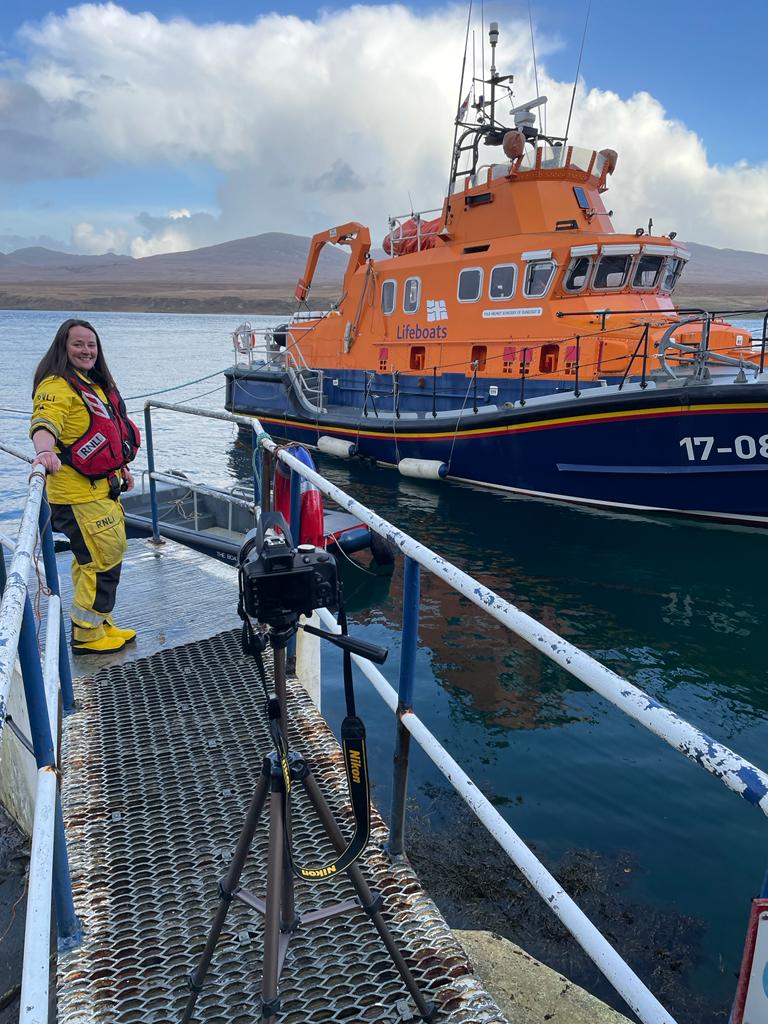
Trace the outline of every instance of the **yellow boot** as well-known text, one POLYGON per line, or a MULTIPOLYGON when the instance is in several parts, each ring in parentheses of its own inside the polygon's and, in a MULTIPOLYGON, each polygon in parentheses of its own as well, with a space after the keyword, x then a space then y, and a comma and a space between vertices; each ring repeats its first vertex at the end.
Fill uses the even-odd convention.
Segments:
POLYGON ((90 641, 79 642, 73 641, 71 646, 73 655, 92 654, 111 654, 117 652, 125 646, 125 640, 120 637, 104 635, 101 638, 90 641))
POLYGON ((131 629, 119 628, 113 623, 105 621, 103 625, 105 636, 109 638, 122 639, 126 644, 135 640, 137 634, 135 630, 131 629))

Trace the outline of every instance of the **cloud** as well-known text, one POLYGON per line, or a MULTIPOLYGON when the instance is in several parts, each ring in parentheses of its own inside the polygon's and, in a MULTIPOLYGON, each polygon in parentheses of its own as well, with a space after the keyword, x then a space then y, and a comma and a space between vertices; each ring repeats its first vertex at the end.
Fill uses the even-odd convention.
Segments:
POLYGON ((96 255, 108 252, 124 253, 128 240, 127 233, 121 229, 108 229, 100 231, 91 224, 86 222, 82 222, 73 226, 72 230, 71 247, 76 252, 96 255))
POLYGON ((364 180, 358 176, 350 165, 342 159, 336 159, 331 168, 314 179, 304 178, 303 187, 306 191, 315 192, 352 193, 363 191, 366 186, 364 180))
MULTIPOLYGON (((195 24, 180 18, 164 21, 149 13, 133 14, 113 3, 80 5, 22 30, 28 58, 0 71, 0 179, 15 181, 102 174, 112 167, 186 167, 192 163, 215 167, 221 178, 216 215, 194 211, 181 193, 164 216, 139 214, 134 230, 126 226, 125 203, 145 206, 140 197, 126 196, 111 226, 85 211, 73 232, 73 244, 96 245, 99 238, 115 243, 123 231, 123 247, 134 255, 213 243, 260 232, 279 230, 305 234, 351 220, 361 220, 383 235, 388 214, 415 208, 439 207, 445 188, 466 13, 463 5, 418 14, 399 4, 325 11, 313 21, 271 13, 248 24, 195 24)), ((653 217, 656 229, 711 244, 768 251, 768 165, 712 165, 702 141, 645 92, 627 98, 580 83, 570 139, 586 147, 618 149, 620 160, 607 200, 619 230, 633 230, 653 217)), ((504 23, 499 52, 501 71, 515 71, 515 96, 521 102, 534 95, 527 20, 504 23)), ((564 128, 572 85, 548 76, 545 57, 558 44, 543 37, 539 43, 539 85, 548 98, 549 129, 564 128)))
POLYGON ((60 251, 72 251, 70 246, 48 235, 21 235, 12 232, 0 233, 0 252, 7 253, 23 248, 34 247, 42 247, 60 251))

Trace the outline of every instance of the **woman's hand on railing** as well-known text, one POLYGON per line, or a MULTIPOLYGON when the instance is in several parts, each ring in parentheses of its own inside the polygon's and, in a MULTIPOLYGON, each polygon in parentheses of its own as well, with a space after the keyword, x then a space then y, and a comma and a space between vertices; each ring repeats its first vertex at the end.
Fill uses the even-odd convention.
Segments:
POLYGON ((61 466, 61 462, 55 452, 49 450, 45 450, 38 453, 32 462, 32 467, 41 466, 45 469, 47 473, 54 474, 60 470, 61 466))

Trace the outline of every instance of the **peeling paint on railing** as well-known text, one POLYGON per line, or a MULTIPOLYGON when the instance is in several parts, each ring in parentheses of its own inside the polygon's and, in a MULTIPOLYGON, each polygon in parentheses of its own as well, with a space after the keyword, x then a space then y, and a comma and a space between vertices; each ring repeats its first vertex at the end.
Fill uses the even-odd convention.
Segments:
POLYGON ((768 815, 768 775, 725 746, 696 728, 647 694, 504 599, 440 556, 361 504, 270 440, 262 438, 260 443, 277 454, 284 463, 317 486, 322 492, 397 547, 401 552, 444 581, 513 632, 646 728, 716 777, 726 786, 768 815))
MULTIPOLYGON (((16 545, 7 574, 7 578, 0 608, 0 735, 5 721, 7 702, 19 639, 27 591, 27 581, 31 569, 38 528, 38 520, 45 482, 45 472, 35 471, 30 476, 29 494, 16 541, 16 545)), ((17 454, 4 446, 0 446, 13 454, 17 454)))

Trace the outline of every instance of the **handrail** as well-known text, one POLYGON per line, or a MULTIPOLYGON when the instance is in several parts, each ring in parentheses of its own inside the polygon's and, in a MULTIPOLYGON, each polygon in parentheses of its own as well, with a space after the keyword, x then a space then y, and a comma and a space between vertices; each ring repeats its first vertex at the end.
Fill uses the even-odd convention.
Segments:
MULTIPOLYGON (((404 652, 399 694, 395 692, 375 667, 363 659, 354 659, 398 718, 389 851, 395 855, 402 851, 408 747, 404 734, 414 737, 494 837, 644 1024, 675 1024, 672 1018, 460 768, 413 712, 411 705, 413 674, 411 664, 418 632, 419 566, 431 572, 469 600, 657 736, 720 779, 724 785, 768 815, 768 774, 699 730, 647 694, 504 599, 360 503, 272 441, 256 419, 192 407, 150 402, 146 403, 187 414, 244 423, 253 429, 255 465, 259 460, 259 448, 282 461, 292 471, 292 486, 298 476, 317 486, 320 491, 394 545, 406 558, 403 613, 404 652)), ((331 614, 320 609, 320 617, 330 628, 337 628, 331 614)))
MULTIPOLYGON (((353 659, 379 695, 398 719, 398 726, 404 728, 434 763, 559 919, 642 1021, 654 1024, 675 1024, 674 1020, 529 848, 412 710, 403 706, 398 694, 378 669, 367 659, 352 654, 353 659)), ((341 631, 333 615, 326 609, 317 609, 324 627, 336 633, 341 631)), ((402 797, 393 800, 399 804, 402 797)))
POLYGON ((768 815, 768 774, 684 720, 622 677, 482 584, 354 499, 301 462, 262 432, 259 443, 277 455, 280 460, 313 484, 323 493, 418 563, 538 650, 695 763, 706 769, 727 787, 768 815))
MULTIPOLYGON (((59 950, 71 949, 81 941, 81 928, 74 909, 71 880, 58 783, 58 715, 60 691, 66 714, 75 710, 49 510, 45 492, 45 470, 35 468, 30 475, 28 493, 7 573, 2 546, 0 550, 0 733, 7 717, 7 701, 17 657, 20 664, 37 774, 22 975, 20 1024, 39 1024, 49 1018, 51 897, 55 903, 59 950), (43 666, 40 659, 35 620, 27 582, 34 560, 39 529, 48 593, 46 640, 43 666)), ((2 442, 0 450, 29 463, 30 455, 2 442)))

